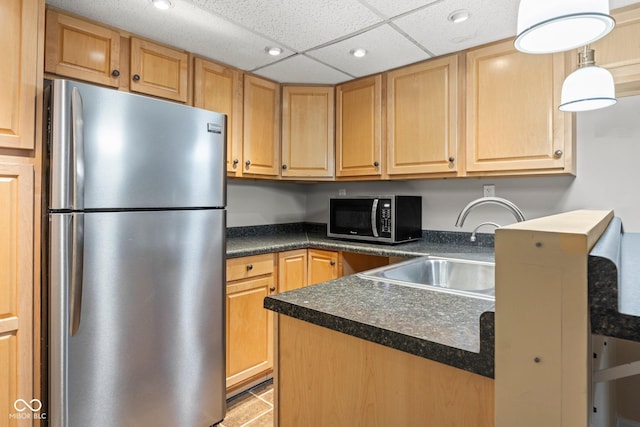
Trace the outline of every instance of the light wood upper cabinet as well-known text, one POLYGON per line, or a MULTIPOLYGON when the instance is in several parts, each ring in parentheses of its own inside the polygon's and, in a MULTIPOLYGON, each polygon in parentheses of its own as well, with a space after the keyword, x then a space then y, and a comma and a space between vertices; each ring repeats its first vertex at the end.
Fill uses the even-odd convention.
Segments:
MULTIPOLYGON (((612 73, 616 86, 616 97, 640 94, 640 5, 633 5, 616 11, 612 14, 616 21, 616 25, 612 32, 603 38, 591 44, 591 48, 595 50, 595 57, 596 65, 607 69, 612 73)), ((577 64, 577 55, 575 59, 577 64)))
MULTIPOLYGON (((33 383, 33 272, 34 265, 33 232, 34 168, 27 164, 13 164, 0 162, 0 242, 0 417, 3 425, 31 425, 31 420, 11 420, 8 415, 17 413, 13 405, 17 398, 29 400, 34 396, 33 383)), ((8 2, 2 2, 0 17, 4 15, 4 7, 8 2)))
POLYGON ((114 87, 118 87, 120 83, 120 35, 117 31, 53 11, 49 9, 46 14, 46 40, 45 71, 51 73, 114 87))
POLYGON ((243 174, 262 175, 274 177, 279 175, 280 167, 280 84, 251 75, 245 75, 244 82, 244 107, 243 164, 243 174))
POLYGON ((34 104, 36 96, 38 53, 38 2, 30 0, 13 0, 0 2, 0 51, 3 57, 0 66, 0 147, 26 149, 34 149, 35 109, 34 104))
POLYGON ((226 385, 228 390, 248 382, 257 376, 266 375, 273 367, 273 313, 263 308, 263 301, 265 297, 275 292, 275 254, 265 254, 227 260, 226 324, 226 385))
POLYGON ((459 122, 458 117, 458 55, 452 55, 411 66, 400 68, 387 73, 387 137, 386 141, 387 151, 387 171, 389 175, 442 173, 455 175, 458 168, 458 155, 457 151, 459 122))
POLYGON ((570 70, 570 54, 564 53, 549 55, 531 55, 522 53, 514 49, 512 39, 470 50, 467 54, 466 147, 466 170, 471 175, 511 175, 524 174, 575 173, 573 122, 573 114, 559 111, 561 87, 565 77, 570 70))
POLYGON ((292 250, 278 253, 278 292, 283 292, 303 287, 307 285, 308 263, 307 249, 301 249, 297 250, 292 250))
POLYGON ((382 151, 382 75, 375 75, 341 84, 336 87, 336 177, 349 177, 368 176, 372 178, 381 177, 383 168, 382 151))
POLYGON ((195 58, 194 67, 194 106, 222 113, 227 115, 227 172, 233 175, 240 175, 242 171, 242 127, 243 101, 242 74, 239 70, 199 58, 195 58))
POLYGON ((186 52, 174 49, 144 40, 132 36, 131 41, 131 73, 130 90, 146 94, 165 98, 186 103, 188 94, 188 56, 186 52))
POLYGON ((332 178, 334 173, 334 103, 334 88, 321 86, 283 86, 282 111, 282 177, 332 178))
POLYGON ((308 249, 308 274, 307 285, 311 285, 326 281, 335 279, 341 276, 341 271, 339 259, 339 252, 314 249, 308 249))

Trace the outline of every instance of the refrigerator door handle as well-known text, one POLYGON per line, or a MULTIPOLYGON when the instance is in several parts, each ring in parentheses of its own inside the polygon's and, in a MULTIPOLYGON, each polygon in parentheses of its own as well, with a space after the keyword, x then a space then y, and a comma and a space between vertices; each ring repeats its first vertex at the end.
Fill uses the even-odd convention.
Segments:
POLYGON ((71 97, 71 107, 72 127, 71 134, 73 155, 72 158, 72 179, 73 209, 80 210, 84 209, 84 137, 83 139, 84 131, 83 104, 79 89, 73 86, 71 97))
POLYGON ((74 336, 77 332, 80 325, 82 297, 83 279, 84 249, 84 214, 76 214, 71 217, 72 225, 70 228, 71 239, 70 270, 71 275, 70 279, 69 310, 69 330, 70 336, 74 336))

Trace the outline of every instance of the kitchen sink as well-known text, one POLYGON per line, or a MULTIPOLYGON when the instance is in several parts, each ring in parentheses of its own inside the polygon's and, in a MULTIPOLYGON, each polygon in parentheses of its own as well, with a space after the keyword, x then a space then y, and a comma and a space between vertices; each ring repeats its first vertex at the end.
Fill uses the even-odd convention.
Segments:
POLYGON ((490 300, 495 300, 495 264, 491 262, 424 256, 366 271, 358 274, 360 277, 371 280, 388 282, 401 285, 459 294, 490 300))

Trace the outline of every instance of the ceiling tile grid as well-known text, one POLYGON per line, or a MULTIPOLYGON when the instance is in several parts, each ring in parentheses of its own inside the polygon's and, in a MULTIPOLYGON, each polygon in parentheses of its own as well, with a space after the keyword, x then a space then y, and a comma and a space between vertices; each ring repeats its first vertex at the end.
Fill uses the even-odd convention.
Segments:
MULTIPOLYGON (((476 46, 515 35, 519 0, 172 0, 173 6, 165 12, 154 8, 150 0, 47 0, 47 4, 105 24, 239 68, 280 82, 333 84, 476 46), (458 9, 467 9, 471 16, 464 23, 454 24, 447 17, 458 9), (369 53, 363 58, 356 58, 348 53, 354 48, 365 48, 369 53), (276 57, 268 55, 265 50, 269 45, 283 48, 283 53, 276 57)), ((631 0, 609 0, 612 10, 639 2, 631 0)))

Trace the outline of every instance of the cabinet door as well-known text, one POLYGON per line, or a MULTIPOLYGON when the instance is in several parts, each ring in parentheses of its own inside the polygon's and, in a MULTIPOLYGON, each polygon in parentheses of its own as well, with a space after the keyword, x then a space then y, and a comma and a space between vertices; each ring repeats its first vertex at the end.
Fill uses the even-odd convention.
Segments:
POLYGON ((194 75, 194 106, 222 113, 227 115, 227 172, 233 174, 241 174, 242 150, 242 111, 243 106, 242 83, 242 73, 238 70, 196 57, 194 75))
POLYGON ((114 87, 119 87, 120 63, 120 34, 116 31, 50 10, 48 10, 46 16, 46 42, 45 71, 50 73, 114 87))
POLYGON ((173 49, 133 37, 131 37, 131 72, 130 91, 142 93, 182 102, 187 102, 188 78, 188 54, 183 51, 173 49))
POLYGON ((282 111, 282 177, 309 177, 328 178, 333 177, 334 165, 334 87, 319 87, 285 86, 283 90, 282 111))
POLYGON ((226 351, 227 367, 226 375, 227 379, 226 386, 230 388, 257 375, 267 373, 273 366, 273 319, 272 312, 263 308, 263 301, 265 297, 271 294, 274 287, 274 275, 270 275, 236 282, 227 285, 226 306, 226 339, 227 347, 226 351))
POLYGON ((467 56, 467 98, 466 167, 469 174, 500 174, 575 173, 575 162, 573 156, 574 138, 572 128, 573 114, 558 111, 562 83, 570 68, 571 54, 564 53, 541 55, 524 54, 515 49, 511 39, 502 42, 468 51, 467 56))
POLYGON ((243 173, 257 175, 278 176, 280 167, 280 88, 278 83, 245 74, 244 83, 244 123, 243 156, 244 162, 243 173))
POLYGON ((311 285, 322 282, 335 279, 340 277, 339 252, 329 251, 313 249, 308 249, 308 276, 307 285, 311 285))
POLYGON ((640 94, 640 43, 636 42, 640 39, 640 5, 636 5, 617 10, 613 15, 616 21, 616 25, 612 32, 605 37, 591 44, 591 48, 595 49, 595 57, 596 65, 606 68, 612 73, 616 86, 616 97, 640 94))
POLYGON ((364 176, 379 177, 382 173, 382 110, 381 105, 382 75, 376 75, 338 85, 336 89, 336 177, 349 177, 364 176))
MULTIPOLYGON (((0 163, 0 242, 0 418, 3 425, 31 425, 30 421, 11 420, 9 416, 13 414, 19 414, 14 407, 14 402, 20 398, 29 401, 34 396, 33 383, 33 264, 34 260, 33 245, 33 225, 34 173, 32 165, 0 163)), ((4 2, 0 9, 4 12, 4 5, 15 2, 4 2)))
POLYGON ((453 173, 457 172, 458 108, 458 55, 453 55, 394 70, 387 74, 387 155, 388 167, 387 171, 388 175, 438 173, 453 173))
POLYGON ((302 249, 298 250, 295 250, 278 253, 278 292, 283 292, 303 287, 307 285, 307 249, 302 249))
POLYGON ((35 109, 34 103, 36 96, 38 61, 38 2, 29 0, 13 0, 0 2, 0 51, 3 57, 0 66, 0 147, 11 148, 34 149, 35 109))

